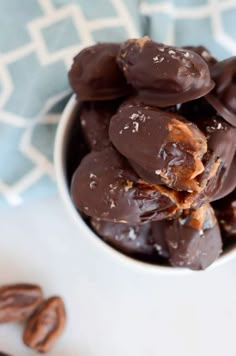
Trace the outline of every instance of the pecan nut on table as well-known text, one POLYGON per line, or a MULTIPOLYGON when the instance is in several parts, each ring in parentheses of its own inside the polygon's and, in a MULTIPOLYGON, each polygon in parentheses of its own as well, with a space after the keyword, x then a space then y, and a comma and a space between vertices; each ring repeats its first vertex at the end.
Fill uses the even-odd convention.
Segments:
MULTIPOLYGON (((66 315, 64 303, 61 297, 51 297, 45 300, 44 297, 43 292, 40 286, 26 283, 11 284, 0 287, 0 323, 17 322, 26 322, 23 338, 25 345, 39 352, 44 353, 48 352, 54 345, 57 340, 64 330, 66 321, 66 315)), ((6 354, 0 351, 0 356, 7 356, 6 354)))

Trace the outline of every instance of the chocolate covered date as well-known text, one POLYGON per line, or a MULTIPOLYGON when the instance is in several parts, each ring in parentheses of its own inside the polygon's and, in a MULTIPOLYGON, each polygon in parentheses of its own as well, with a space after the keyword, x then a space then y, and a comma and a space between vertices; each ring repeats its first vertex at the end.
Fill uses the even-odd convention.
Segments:
POLYGON ((155 254, 155 248, 153 242, 151 231, 151 227, 150 223, 139 225, 131 225, 122 223, 118 223, 110 222, 102 220, 95 219, 91 219, 91 225, 98 235, 102 237, 102 239, 120 251, 126 254, 132 255, 145 256, 150 256, 155 254))
POLYGON ((233 191, 236 186, 236 177, 233 170, 236 169, 236 162, 234 160, 236 149, 236 129, 215 113, 215 112, 205 100, 196 100, 182 105, 179 112, 194 122, 205 135, 207 140, 208 152, 203 156, 204 172, 199 177, 199 182, 201 186, 206 186, 199 198, 203 203, 204 199, 208 201, 213 201, 221 198, 233 191))
MULTIPOLYGON (((208 147, 208 152, 212 155, 211 159, 215 162, 212 166, 204 193, 212 201, 219 199, 230 193, 236 187, 236 178, 235 174, 232 174, 235 166, 233 162, 236 151, 236 129, 218 116, 214 116, 206 118, 198 118, 197 123, 198 127, 206 134, 208 147)), ((208 164, 207 159, 204 165, 208 164)))
POLYGON ((208 101, 225 120, 235 127, 236 127, 236 56, 229 58, 224 60, 217 63, 211 67, 211 75, 216 84, 215 88, 213 89, 211 93, 206 96, 206 98, 208 101))
POLYGON ((169 261, 172 266, 185 267, 195 270, 205 269, 217 259, 222 251, 222 242, 220 230, 213 210, 210 205, 207 204, 198 209, 190 211, 185 211, 182 216, 171 221, 166 221, 165 229, 161 229, 165 235, 165 240, 168 247, 169 255, 169 261))
POLYGON ((84 101, 103 100, 109 100, 129 94, 131 90, 125 80, 124 76, 116 63, 116 59, 120 46, 118 43, 99 43, 84 49, 74 58, 74 62, 69 72, 69 78, 71 86, 79 99, 84 101))
POLYGON ((128 83, 134 87, 144 102, 149 105, 166 107, 167 106, 185 102, 206 95, 214 87, 214 83, 211 79, 207 63, 196 53, 186 49, 173 47, 152 41, 149 37, 144 37, 140 39, 132 39, 127 41, 122 44, 117 59, 118 63, 124 74, 128 83))
POLYGON ((197 126, 176 114, 153 108, 129 104, 121 106, 116 115, 113 116, 110 123, 109 132, 110 138, 117 150, 129 160, 133 167, 142 178, 149 183, 158 184, 162 183, 173 189, 189 191, 197 191, 201 190, 197 178, 204 170, 202 159, 207 150, 207 145, 206 138, 197 126))
POLYGON ((76 207, 82 212, 88 216, 99 219, 116 222, 125 222, 131 224, 142 223, 151 220, 158 220, 173 215, 177 209, 177 198, 175 192, 172 192, 167 189, 157 186, 151 186, 145 182, 141 181, 125 159, 111 147, 99 152, 92 152, 85 157, 76 171, 73 177, 71 187, 71 195, 76 207))
POLYGON ((108 101, 86 102, 82 103, 80 112, 79 113, 82 131, 85 139, 90 149, 98 151, 104 149, 110 145, 109 134, 109 124, 111 118, 115 113, 120 102, 116 100, 112 100, 108 101))

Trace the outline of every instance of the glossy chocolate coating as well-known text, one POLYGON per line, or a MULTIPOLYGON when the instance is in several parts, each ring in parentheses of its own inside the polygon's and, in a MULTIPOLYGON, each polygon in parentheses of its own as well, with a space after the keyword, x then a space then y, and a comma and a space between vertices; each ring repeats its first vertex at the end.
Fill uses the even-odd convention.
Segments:
POLYGON ((161 220, 163 221, 159 221, 153 222, 151 224, 152 234, 153 244, 155 248, 159 255, 160 256, 164 258, 169 258, 170 256, 169 249, 166 240, 166 231, 168 224, 169 226, 169 221, 167 220, 161 220))
POLYGON ((111 147, 99 152, 92 152, 85 157, 74 174, 71 186, 71 194, 76 207, 82 212, 88 216, 99 219, 116 222, 126 222, 130 224, 142 223, 152 220, 158 220, 172 215, 177 210, 176 202, 172 200, 172 196, 167 196, 167 194, 163 194, 161 189, 140 182, 138 177, 126 160, 111 147))
POLYGON ((216 110, 207 102, 205 98, 201 98, 199 99, 194 100, 181 104, 181 105, 178 110, 178 113, 183 116, 190 121, 194 121, 194 120, 199 118, 200 117, 210 117, 216 115, 216 110))
POLYGON ((236 188, 231 194, 220 200, 216 202, 215 202, 214 206, 216 214, 217 217, 221 227, 224 237, 236 237, 236 188))
MULTIPOLYGON (((222 118, 216 115, 215 110, 203 99, 198 100, 183 104, 180 109, 179 112, 190 120, 194 122, 205 135, 207 139, 208 152, 203 159, 205 169, 200 177, 200 181, 206 180, 208 181, 207 186, 204 192, 206 199, 211 201, 219 199, 233 191, 236 185, 236 177, 234 173, 236 162, 233 161, 236 150, 236 130, 222 118)), ((204 201, 203 195, 201 196, 202 202, 204 201)))
POLYGON ((118 151, 128 159, 141 178, 149 183, 158 184, 161 182, 169 187, 177 190, 196 191, 200 189, 196 177, 204 171, 204 167, 201 160, 207 149, 206 138, 194 123, 189 122, 179 115, 149 107, 145 107, 129 104, 121 106, 117 114, 113 116, 110 122, 109 134, 112 142, 118 151))
MULTIPOLYGON (((167 220, 165 221, 165 227, 162 226, 162 232, 165 236, 165 240, 168 247, 169 255, 169 261, 172 266, 185 267, 195 270, 205 269, 217 259, 222 251, 222 244, 221 235, 218 223, 217 223, 213 209, 208 205, 189 212, 184 212, 180 218, 171 221, 167 220)), ((163 226, 164 222, 160 222, 163 226)))
POLYGON ((111 144, 109 138, 109 134, 108 134, 110 119, 115 113, 120 102, 121 101, 113 100, 112 101, 108 101, 86 102, 82 103, 81 109, 79 115, 83 134, 86 141, 91 150, 99 151, 107 147, 111 144))
POLYGON ((147 37, 139 39, 131 39, 122 44, 117 60, 128 82, 137 90, 138 94, 147 105, 166 107, 166 106, 173 105, 201 97, 210 92, 214 85, 211 79, 208 66, 204 60, 196 53, 185 49, 168 46, 161 43, 154 42, 147 37))
POLYGON ((209 50, 205 47, 200 45, 201 46, 184 46, 183 48, 187 50, 189 50, 196 53, 202 57, 206 63, 210 66, 211 66, 218 62, 217 61, 216 58, 213 57, 209 50))
POLYGON ((100 220, 95 219, 91 219, 91 224, 97 234, 103 238, 103 240, 107 242, 114 247, 120 251, 126 254, 133 255, 139 255, 148 256, 153 255, 156 251, 153 245, 153 243, 151 231, 151 227, 150 223, 139 225, 132 225, 121 223, 116 223, 100 220))
POLYGON ((235 177, 236 169, 236 156, 234 156, 234 158, 230 166, 224 173, 222 181, 220 187, 214 196, 214 200, 218 200, 223 198, 225 197, 236 189, 236 175, 235 177))
POLYGON ((74 58, 74 62, 69 73, 69 78, 71 86, 79 99, 83 101, 108 100, 124 96, 130 93, 131 89, 127 84, 123 75, 116 62, 116 57, 120 47, 119 43, 99 43, 84 49, 74 58))
POLYGON ((222 61, 215 64, 211 69, 211 75, 216 84, 216 85, 212 92, 205 97, 208 101, 227 122, 236 127, 236 56, 222 61))
POLYGON ((75 108, 74 118, 71 130, 70 130, 67 143, 66 151, 65 168, 68 182, 70 185, 72 177, 76 169, 85 155, 89 153, 90 150, 84 138, 80 120, 80 103, 78 103, 76 110, 75 108))
MULTIPOLYGON (((218 199, 233 190, 236 184, 236 178, 235 174, 231 175, 232 173, 231 168, 234 156, 236 152, 236 129, 234 128, 218 116, 214 116, 207 118, 198 118, 197 123, 198 127, 204 132, 207 138, 208 151, 211 155, 211 159, 215 162, 212 166, 212 170, 209 171, 208 181, 207 186, 205 190, 205 195, 208 196, 211 201, 218 199), (230 183, 225 185, 225 182, 230 173, 231 177, 230 183)), ((205 165, 206 166, 208 162, 206 162, 205 165)))

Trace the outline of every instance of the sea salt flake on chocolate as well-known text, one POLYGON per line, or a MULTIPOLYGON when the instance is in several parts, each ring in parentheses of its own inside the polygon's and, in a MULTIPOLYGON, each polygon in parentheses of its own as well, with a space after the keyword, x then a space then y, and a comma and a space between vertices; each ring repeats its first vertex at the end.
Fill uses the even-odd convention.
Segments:
POLYGON ((185 52, 187 53, 184 53, 184 57, 189 58, 190 57, 190 53, 189 52, 185 52))
POLYGON ((160 63, 162 63, 163 62, 165 58, 164 57, 160 57, 158 54, 157 56, 153 57, 153 61, 155 64, 160 63))
POLYGON ((132 131, 133 133, 138 132, 139 128, 139 123, 137 122, 133 122, 133 127, 134 127, 132 131))
POLYGON ((91 181, 89 185, 91 189, 95 189, 97 185, 97 182, 93 181, 91 181))
POLYGON ((158 252, 161 252, 162 250, 162 246, 156 243, 155 242, 154 247, 158 252))
MULTIPOLYGON (((134 113, 130 116, 128 117, 132 120, 136 120, 139 116, 139 113, 134 113)), ((141 115, 141 112, 140 113, 141 115)))
POLYGON ((129 228, 129 232, 128 235, 129 239, 134 240, 135 240, 137 236, 136 236, 134 228, 129 228))
POLYGON ((111 209, 116 207, 116 205, 113 199, 110 199, 110 207, 111 209))
POLYGON ((169 244, 173 249, 177 249, 178 247, 178 243, 175 241, 169 240, 169 244))

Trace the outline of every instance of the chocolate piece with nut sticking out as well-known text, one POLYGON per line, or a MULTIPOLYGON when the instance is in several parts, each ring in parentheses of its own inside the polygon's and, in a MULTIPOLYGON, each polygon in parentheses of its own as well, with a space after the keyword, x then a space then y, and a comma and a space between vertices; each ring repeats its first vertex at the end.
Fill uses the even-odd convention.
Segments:
POLYGON ((164 184, 171 188, 178 190, 191 191, 199 191, 200 187, 197 178, 205 169, 201 159, 207 150, 207 145, 205 136, 198 128, 198 127, 177 114, 164 111, 149 107, 145 107, 130 105, 122 105, 116 114, 112 117, 109 130, 110 139, 119 152, 129 159, 134 168, 137 172, 145 181, 155 184, 164 184))
POLYGON ((215 212, 221 227, 223 234, 224 237, 232 237, 236 238, 236 188, 232 193, 224 198, 219 200, 214 203, 215 212))
POLYGON ((131 225, 122 223, 118 223, 110 222, 102 220, 95 219, 91 219, 91 224, 94 229, 98 235, 102 237, 103 240, 107 242, 118 250, 126 254, 131 255, 135 255, 147 257, 152 255, 155 253, 155 249, 153 243, 150 223, 139 225, 131 225))
POLYGON ((76 207, 82 212, 88 216, 98 219, 116 222, 122 222, 132 224, 138 224, 153 220, 159 220, 171 216, 176 212, 178 205, 184 204, 178 196, 177 192, 171 190, 161 186, 153 186, 140 180, 128 163, 129 162, 111 147, 99 152, 92 152, 85 157, 74 174, 71 186, 71 195, 76 207))
POLYGON ((213 89, 211 93, 206 96, 206 99, 227 122, 236 127, 236 56, 235 56, 219 62, 214 65, 211 69, 211 75, 216 84, 215 88, 213 89))
POLYGON ((15 322, 27 319, 35 310, 41 302, 43 298, 42 291, 40 287, 36 285, 26 284, 14 284, 10 285, 7 285, 0 287, 0 323, 11 322, 15 322))
POLYGON ((66 319, 64 303, 60 297, 51 297, 42 303, 39 308, 31 317, 28 321, 24 332, 23 339, 24 343, 29 347, 39 352, 44 353, 48 352, 53 346, 63 331, 65 326, 65 319, 66 319))
POLYGON ((82 103, 81 109, 79 113, 82 131, 86 141, 91 150, 99 151, 107 147, 111 144, 109 138, 109 125, 111 117, 114 115, 119 105, 120 101, 114 100, 109 101, 86 102, 82 103))
POLYGON ((201 56, 208 65, 211 66, 218 62, 212 55, 209 50, 205 47, 200 45, 201 46, 184 46, 183 48, 187 50, 189 50, 196 53, 201 56))
POLYGON ((217 259, 222 251, 222 241, 219 226, 213 210, 210 205, 207 204, 198 209, 189 211, 184 211, 182 216, 177 219, 171 220, 165 220, 166 224, 165 229, 162 229, 165 235, 166 244, 167 244, 169 252, 169 260, 172 266, 185 267, 195 270, 205 269, 217 259))
POLYGON ((116 63, 116 57, 119 51, 120 45, 116 43, 99 43, 84 49, 74 58, 74 62, 69 72, 69 78, 71 86, 79 99, 83 101, 108 100, 124 96, 130 94, 132 88, 127 84, 123 74, 116 63))
POLYGON ((147 105, 164 107, 181 103, 201 97, 210 92, 214 86, 214 82, 211 79, 207 63, 197 53, 181 48, 173 47, 152 41, 149 37, 144 37, 140 39, 132 39, 121 44, 121 48, 117 58, 119 64, 123 71, 128 82, 137 90, 138 94, 147 105))

